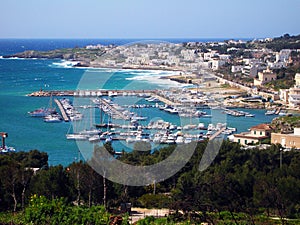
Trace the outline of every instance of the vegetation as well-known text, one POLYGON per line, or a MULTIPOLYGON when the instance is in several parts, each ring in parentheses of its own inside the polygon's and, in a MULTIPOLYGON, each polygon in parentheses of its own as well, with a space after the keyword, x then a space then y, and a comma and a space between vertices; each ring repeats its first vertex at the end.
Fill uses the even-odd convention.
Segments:
POLYGON ((274 119, 273 120, 271 124, 272 127, 274 127, 276 132, 288 133, 292 133, 293 132, 293 128, 298 127, 300 127, 300 116, 285 116, 283 117, 278 117, 274 119))
MULTIPOLYGON (((73 163, 65 168, 59 165, 48 167, 46 154, 35 151, 25 153, 21 152, 0 155, 0 196, 1 206, 0 223, 9 224, 108 224, 110 220, 110 215, 123 215, 123 224, 128 222, 124 214, 118 210, 121 203, 131 202, 135 206, 141 206, 151 208, 168 208, 175 211, 169 217, 157 219, 149 217, 142 220, 137 224, 198 224, 202 222, 217 224, 296 224, 300 218, 300 151, 283 152, 282 167, 280 167, 280 145, 272 145, 270 149, 262 151, 257 149, 251 150, 242 150, 237 143, 223 142, 220 151, 210 167, 204 171, 199 171, 199 165, 207 143, 199 143, 190 161, 174 176, 160 183, 142 187, 134 187, 113 183, 95 172, 87 163, 81 162, 73 163), (41 168, 38 172, 33 173, 33 166, 41 168), (278 220, 274 220, 270 217, 278 217, 278 220), (16 214, 11 214, 14 210, 16 214)), ((174 150, 176 146, 170 146, 153 152, 147 151, 139 151, 141 144, 137 144, 134 151, 119 156, 119 160, 135 165, 150 165, 167 158, 174 150)), ((96 147, 94 157, 98 156, 97 152, 104 147, 96 147)), ((110 145, 106 145, 112 154, 114 152, 110 145)), ((91 161, 98 160, 92 157, 91 161)))
POLYGON ((274 50, 275 51, 279 51, 283 49, 298 49, 300 48, 300 44, 299 39, 300 41, 300 35, 295 36, 291 36, 288 34, 286 34, 282 36, 277 38, 274 38, 272 42, 266 44, 266 47, 274 50))

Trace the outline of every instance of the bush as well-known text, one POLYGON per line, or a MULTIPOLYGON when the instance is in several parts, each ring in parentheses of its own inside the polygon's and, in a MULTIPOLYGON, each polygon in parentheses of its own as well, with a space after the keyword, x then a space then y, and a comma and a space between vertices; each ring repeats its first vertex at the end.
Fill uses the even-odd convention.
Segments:
POLYGON ((157 195, 151 194, 146 194, 142 196, 137 200, 142 204, 143 207, 150 208, 166 208, 169 206, 170 202, 170 198, 167 196, 163 194, 155 194, 157 195))
POLYGON ((37 224, 41 225, 56 224, 66 225, 73 224, 109 224, 109 215, 103 206, 93 206, 90 208, 79 206, 73 206, 67 205, 65 199, 61 198, 57 199, 49 200, 42 196, 33 195, 30 200, 30 204, 25 210, 25 224, 37 224))

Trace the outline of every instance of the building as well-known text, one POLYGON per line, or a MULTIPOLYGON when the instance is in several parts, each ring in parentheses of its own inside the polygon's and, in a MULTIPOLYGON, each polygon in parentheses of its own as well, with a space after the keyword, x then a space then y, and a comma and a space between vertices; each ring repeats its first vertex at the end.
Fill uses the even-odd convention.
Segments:
POLYGON ((264 84, 277 79, 277 75, 274 73, 272 73, 272 72, 268 67, 267 70, 262 71, 264 72, 258 72, 258 78, 255 78, 254 81, 254 86, 260 86, 264 84))
POLYGON ((265 140, 269 138, 270 138, 272 129, 268 124, 259 124, 259 125, 251 127, 250 130, 250 132, 243 132, 239 134, 234 134, 234 138, 233 141, 241 144, 242 145, 254 144, 261 143, 261 141, 265 140))
POLYGON ((289 89, 280 89, 279 91, 279 95, 280 99, 284 104, 288 104, 289 102, 289 89))
POLYGON ((289 106, 293 108, 295 108, 300 107, 300 73, 297 73, 295 76, 295 85, 294 87, 289 89, 289 97, 288 102, 289 100, 289 106))
POLYGON ((214 70, 216 70, 221 69, 219 68, 225 65, 225 61, 219 60, 213 59, 215 60, 210 61, 212 62, 212 69, 214 70))
POLYGON ((246 75, 247 76, 252 77, 256 77, 258 72, 259 66, 259 65, 254 64, 252 65, 244 66, 242 69, 242 73, 246 75))
POLYGON ((294 128, 294 133, 290 134, 272 133, 271 134, 271 143, 274 144, 280 144, 285 148, 293 148, 300 149, 300 128, 294 128))
POLYGON ((276 62, 284 62, 288 61, 290 55, 292 51, 293 50, 287 49, 283 49, 278 53, 276 53, 276 62))
POLYGON ((232 65, 231 70, 232 73, 241 72, 243 70, 244 66, 240 65, 235 65, 237 66, 233 66, 232 65))

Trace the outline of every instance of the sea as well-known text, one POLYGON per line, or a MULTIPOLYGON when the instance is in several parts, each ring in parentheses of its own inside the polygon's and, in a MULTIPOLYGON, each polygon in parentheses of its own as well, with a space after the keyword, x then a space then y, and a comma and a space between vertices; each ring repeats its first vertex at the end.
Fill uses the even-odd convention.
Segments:
MULTIPOLYGON (((1 56, 9 55, 27 50, 38 50, 45 51, 54 49, 80 47, 99 44, 106 45, 122 45, 142 41, 137 39, 0 39, 0 132, 7 132, 8 136, 5 140, 7 146, 13 147, 18 151, 29 151, 35 149, 49 153, 49 165, 56 165, 60 164, 66 166, 73 162, 84 158, 81 151, 81 147, 74 141, 66 139, 66 134, 77 124, 68 122, 56 123, 46 123, 40 118, 33 118, 27 113, 41 107, 48 107, 51 102, 49 97, 28 97, 27 94, 40 90, 65 90, 86 89, 108 89, 131 90, 141 90, 175 88, 187 88, 186 85, 165 79, 158 79, 162 76, 169 75, 173 72, 161 71, 106 69, 76 68, 69 62, 62 60, 3 58, 1 56)), ((227 116, 226 121, 228 126, 237 128, 237 132, 247 131, 250 127, 258 124, 271 122, 275 116, 265 116, 265 110, 255 109, 240 109, 256 115, 253 117, 235 117, 227 116)), ((164 113, 157 108, 133 109, 139 115, 146 115, 149 119, 158 118, 180 125, 181 120, 178 116, 164 113)), ((129 104, 148 104, 143 98, 132 97, 116 97, 114 101, 129 104)), ((187 42, 191 41, 196 42, 223 41, 223 39, 163 39, 166 41, 174 43, 187 42)), ((117 142, 113 146, 118 151, 130 151, 131 148, 117 142)), ((87 127, 100 122, 98 112, 96 116, 87 127)), ((208 119, 200 121, 207 125, 212 122, 208 119)), ((85 115, 90 114, 87 108, 85 115)))

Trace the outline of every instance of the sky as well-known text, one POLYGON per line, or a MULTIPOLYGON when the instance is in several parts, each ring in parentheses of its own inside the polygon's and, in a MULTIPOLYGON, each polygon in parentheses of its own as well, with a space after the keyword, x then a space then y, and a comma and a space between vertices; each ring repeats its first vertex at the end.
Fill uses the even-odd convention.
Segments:
POLYGON ((172 0, 65 0, 0 0, 0 38, 254 38, 277 37, 287 33, 291 35, 300 34, 300 0, 172 0))

